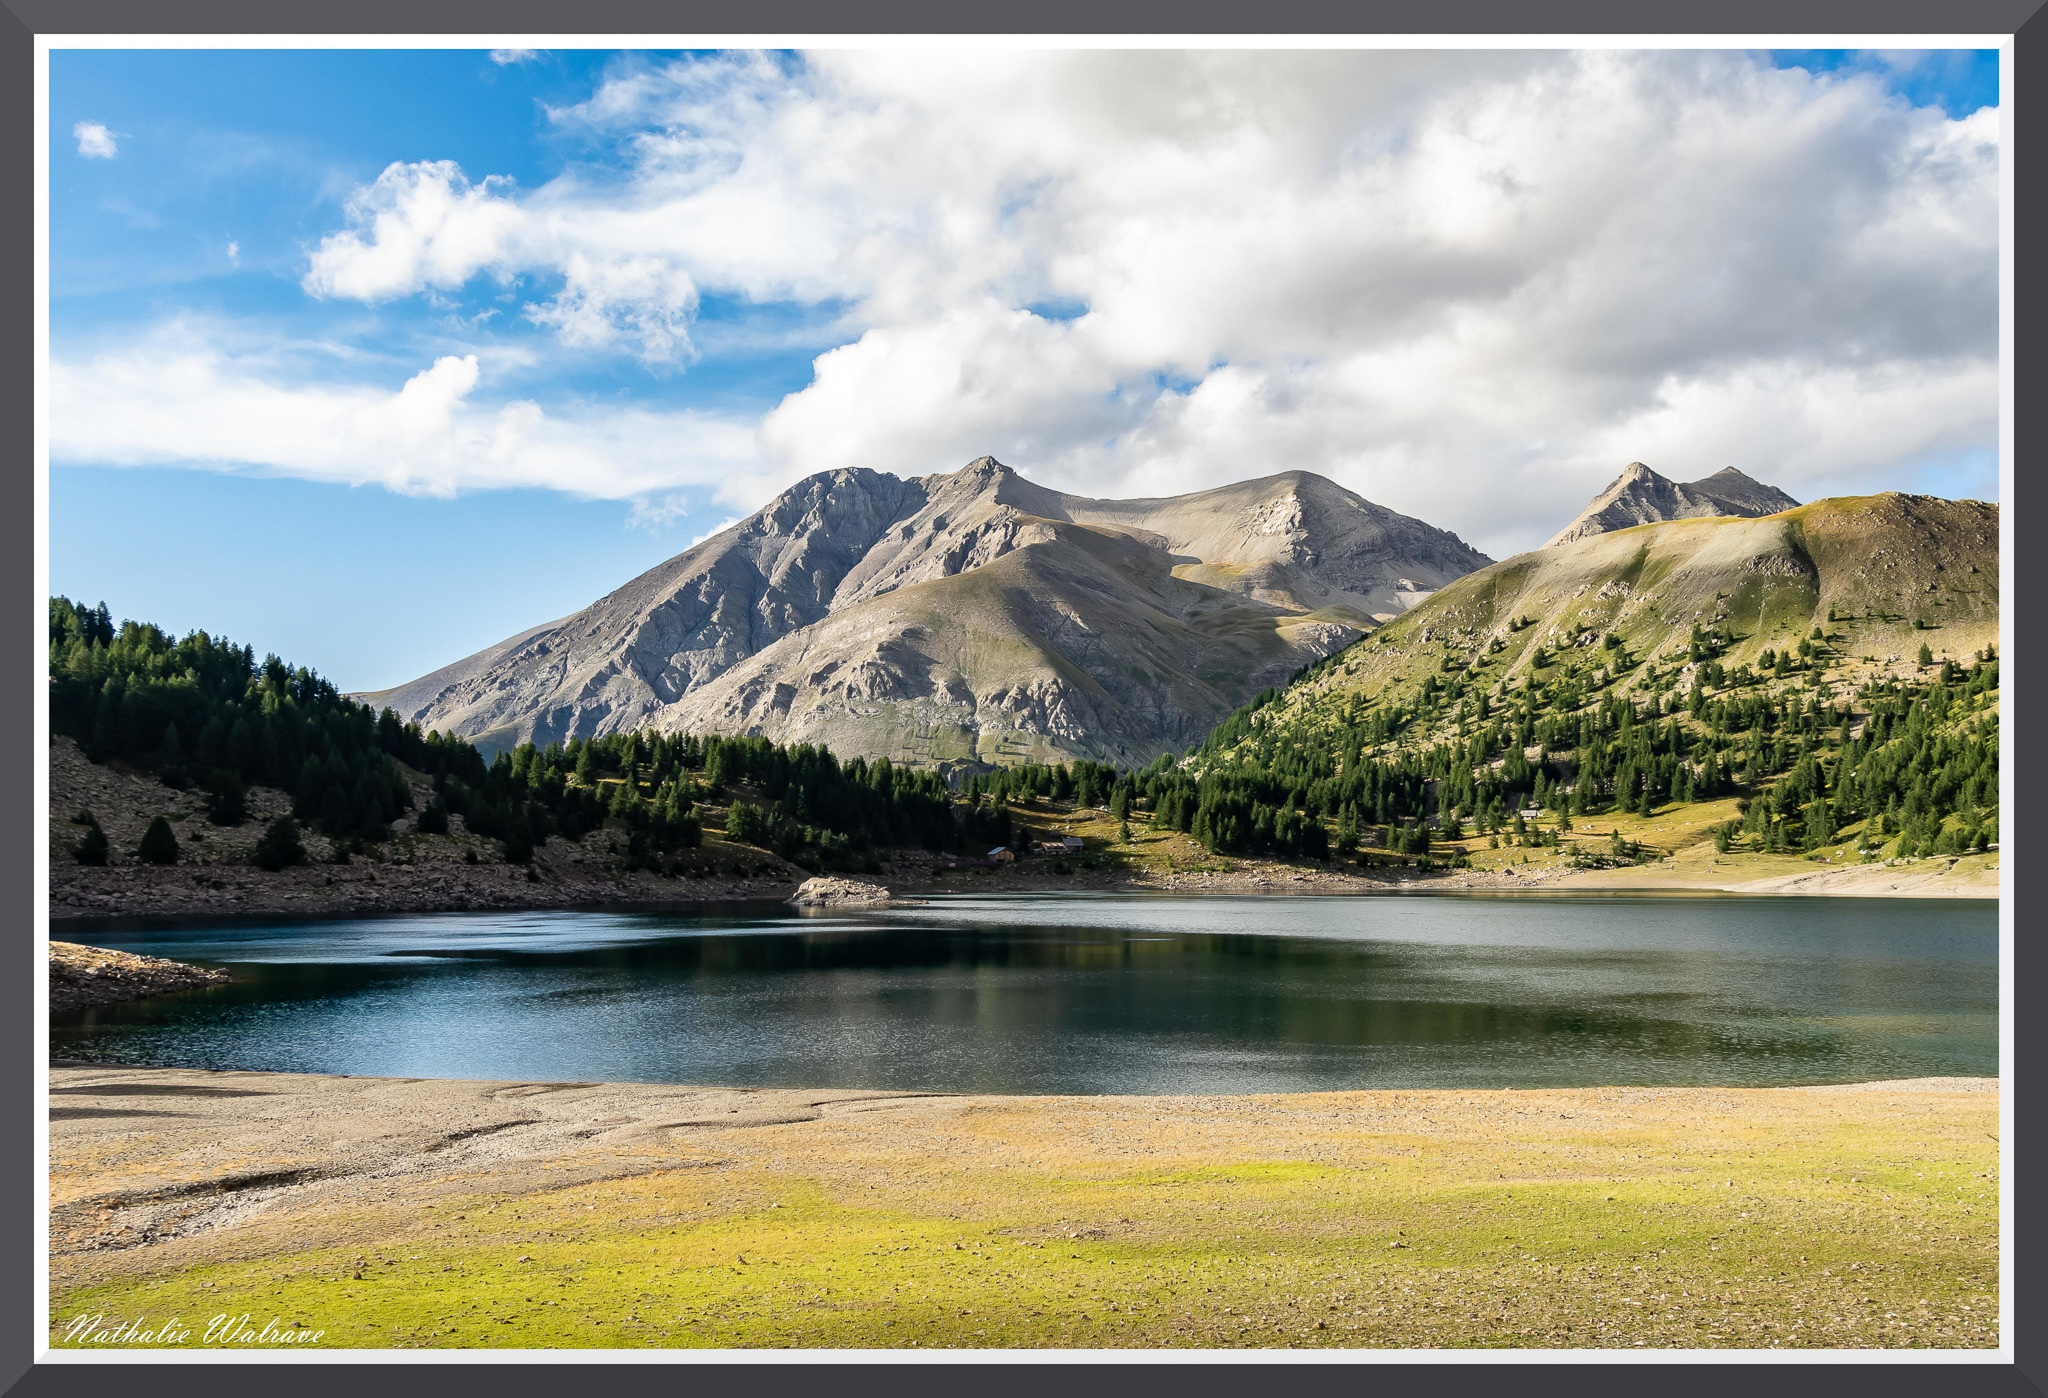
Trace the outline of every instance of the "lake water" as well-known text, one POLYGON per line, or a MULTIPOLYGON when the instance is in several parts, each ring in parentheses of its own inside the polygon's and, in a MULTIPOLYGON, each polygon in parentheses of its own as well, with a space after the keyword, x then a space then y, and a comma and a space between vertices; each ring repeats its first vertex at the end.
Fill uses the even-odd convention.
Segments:
POLYGON ((1767 1085, 1997 1072, 1997 906, 1994 902, 1624 896, 1161 897, 1016 895, 936 898, 926 906, 865 913, 800 914, 782 905, 726 905, 664 915, 584 912, 474 913, 368 919, 71 926, 62 937, 232 969, 235 985, 59 1017, 52 1026, 53 1055, 137 1063, 415 1077, 624 1081, 1044 1093, 1241 1093, 1372 1087, 1521 1087, 1632 1084, 1767 1085))

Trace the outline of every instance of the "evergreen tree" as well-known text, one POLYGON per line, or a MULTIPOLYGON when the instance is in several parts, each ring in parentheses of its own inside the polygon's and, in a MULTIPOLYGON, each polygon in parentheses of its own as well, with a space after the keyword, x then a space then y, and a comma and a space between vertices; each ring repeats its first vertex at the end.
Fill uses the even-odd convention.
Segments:
POLYGON ((221 826, 237 826, 247 818, 246 787, 238 773, 228 768, 217 768, 209 774, 207 781, 207 806, 209 822, 221 826))
POLYGON ((179 855, 179 846, 168 819, 161 814, 152 819, 146 828, 138 847, 138 856, 143 862, 159 865, 175 864, 179 855))
POLYGON ((292 816, 287 815, 271 823, 255 847, 252 857, 254 863, 265 870, 276 872, 286 867, 304 862, 306 855, 301 842, 298 823, 292 816))
POLYGON ((77 862, 84 865, 103 866, 108 863, 109 843, 105 834, 94 816, 89 812, 80 812, 76 819, 87 827, 84 835, 74 847, 73 853, 77 862))
POLYGON ((444 797, 437 794, 421 809, 417 822, 418 832, 425 835, 446 835, 449 829, 449 810, 444 797))
POLYGON ((1826 800, 1823 796, 1812 801, 1807 808, 1805 843, 1809 849, 1814 849, 1832 842, 1835 832, 1826 800))

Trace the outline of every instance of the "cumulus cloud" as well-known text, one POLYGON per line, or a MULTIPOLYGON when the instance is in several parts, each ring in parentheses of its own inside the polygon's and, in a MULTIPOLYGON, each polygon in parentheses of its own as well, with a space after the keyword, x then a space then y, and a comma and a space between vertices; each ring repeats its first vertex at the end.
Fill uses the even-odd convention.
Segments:
POLYGON ((111 159, 116 156, 118 147, 114 134, 104 124, 90 121, 80 121, 74 125, 72 133, 77 142, 77 149, 80 155, 89 158, 111 159))
POLYGON ((520 289, 525 319, 573 349, 687 363, 707 341, 692 329, 703 296, 836 307, 846 340, 816 357, 811 382, 766 413, 723 498, 746 504, 810 471, 846 465, 925 473, 990 451, 1052 485, 1103 495, 1194 489, 1286 468, 1319 470, 1383 503, 1458 530, 1495 553, 1539 542, 1632 458, 1684 479, 1733 465, 1796 493, 1906 481, 1925 454, 1975 450, 1996 440, 1997 111, 1957 119, 1899 100, 1874 72, 1778 70, 1744 53, 883 52, 720 56, 623 69, 553 120, 616 155, 614 168, 574 170, 530 191, 441 162, 395 163, 349 201, 344 222, 313 249, 304 284, 314 295, 374 302, 486 280, 520 289))
POLYGON ((517 206, 499 192, 510 182, 490 178, 472 186, 453 161, 390 164, 373 184, 355 192, 345 207, 350 228, 325 238, 314 251, 303 284, 311 294, 376 302, 433 288, 445 290, 460 287, 487 266, 505 263, 522 221, 517 206))
POLYGON ((539 55, 539 50, 527 48, 496 48, 489 51, 489 58, 493 63, 501 66, 521 64, 536 59, 539 55))
POLYGON ((550 413, 531 400, 474 401, 485 374, 477 354, 442 356, 395 386, 309 382, 263 354, 231 354, 215 347, 199 329, 169 326, 139 345, 83 358, 53 358, 50 379, 52 461, 121 465, 178 465, 227 471, 258 470, 353 485, 376 484, 401 493, 447 497, 466 490, 540 486, 591 498, 634 500, 680 486, 719 489, 758 470, 751 423, 693 411, 612 410, 600 413, 550 413))

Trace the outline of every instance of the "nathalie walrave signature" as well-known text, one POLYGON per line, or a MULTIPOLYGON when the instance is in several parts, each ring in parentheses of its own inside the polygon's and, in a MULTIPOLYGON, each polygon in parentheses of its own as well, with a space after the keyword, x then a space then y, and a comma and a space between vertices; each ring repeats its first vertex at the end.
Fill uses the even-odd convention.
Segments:
MULTIPOLYGON (((161 1346, 186 1344, 192 1341, 196 1330, 176 1316, 151 1329, 144 1315, 128 1321, 99 1314, 80 1314, 70 1321, 63 1336, 67 1343, 84 1344, 161 1346)), ((257 1328, 250 1313, 232 1317, 224 1313, 212 1317, 198 1333, 200 1344, 307 1344, 320 1342, 325 1330, 282 1326, 275 1316, 257 1328)))

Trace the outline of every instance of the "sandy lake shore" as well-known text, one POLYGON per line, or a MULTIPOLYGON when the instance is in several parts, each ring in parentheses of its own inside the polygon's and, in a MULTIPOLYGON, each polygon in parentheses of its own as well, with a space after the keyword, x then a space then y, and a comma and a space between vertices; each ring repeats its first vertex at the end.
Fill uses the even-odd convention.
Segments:
POLYGON ((1771 1089, 1622 1087, 1537 1091, 1367 1091, 1236 1097, 1033 1097, 584 1083, 472 1082, 59 1064, 50 1069, 52 1342, 79 1316, 250 1314, 323 1331, 322 1344, 380 1347, 771 1346, 1965 1346, 1995 1345, 1997 1080, 1959 1079, 1771 1089))

